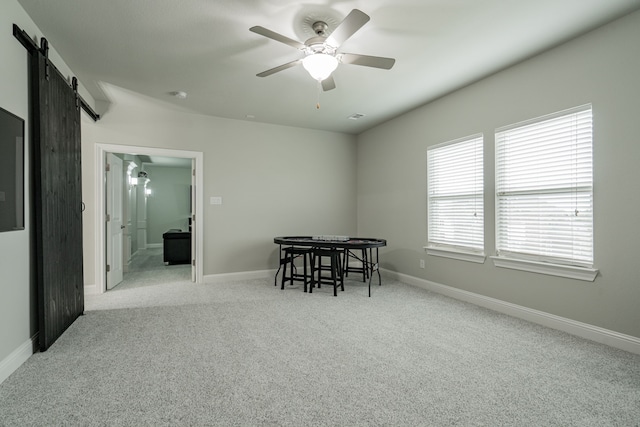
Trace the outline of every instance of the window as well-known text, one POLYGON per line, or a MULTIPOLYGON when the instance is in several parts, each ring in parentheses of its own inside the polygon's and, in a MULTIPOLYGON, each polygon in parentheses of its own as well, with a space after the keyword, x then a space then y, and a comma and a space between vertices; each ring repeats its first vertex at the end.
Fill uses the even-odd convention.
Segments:
POLYGON ((497 266, 509 267, 530 270, 522 261, 529 261, 531 265, 538 265, 532 270, 549 274, 593 280, 597 271, 590 269, 593 265, 593 189, 592 166, 592 113, 591 104, 496 130, 496 259, 505 258, 520 261, 515 265, 504 265, 496 262, 497 266), (548 272, 534 269, 539 267, 544 271, 545 265, 572 266, 568 268, 551 268, 548 272), (587 277, 575 277, 574 272, 580 272, 581 267, 587 273, 587 277))
POLYGON ((427 151, 428 246, 426 247, 428 254, 449 257, 477 262, 484 262, 483 149, 483 136, 481 134, 430 147, 427 151))

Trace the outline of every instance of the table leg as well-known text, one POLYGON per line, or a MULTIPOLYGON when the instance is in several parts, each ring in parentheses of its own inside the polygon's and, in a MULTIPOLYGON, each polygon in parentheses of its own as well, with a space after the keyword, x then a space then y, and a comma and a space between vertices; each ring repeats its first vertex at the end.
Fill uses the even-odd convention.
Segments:
POLYGON ((381 275, 379 269, 379 255, 378 248, 374 248, 376 249, 376 260, 375 267, 378 275, 379 281, 379 286, 381 286, 381 275))
POLYGON ((373 276, 374 271, 376 271, 378 276, 379 282, 379 286, 381 286, 381 276, 379 270, 379 255, 378 248, 374 248, 376 249, 375 254, 376 252, 375 263, 374 261, 371 252, 369 258, 368 263, 370 266, 370 274, 368 283, 369 297, 371 296, 371 283, 373 276))
POLYGON ((277 277, 281 269, 283 264, 282 259, 282 245, 279 245, 279 265, 278 269, 275 274, 274 281, 274 286, 277 286, 277 277))

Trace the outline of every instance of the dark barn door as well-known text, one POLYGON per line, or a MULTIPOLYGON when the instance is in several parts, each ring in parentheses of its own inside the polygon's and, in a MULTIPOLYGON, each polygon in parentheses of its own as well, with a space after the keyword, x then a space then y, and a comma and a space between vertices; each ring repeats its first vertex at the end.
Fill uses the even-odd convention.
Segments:
POLYGON ((38 295, 39 339, 41 351, 47 350, 84 310, 82 231, 80 109, 76 92, 40 51, 32 52, 31 63, 32 149, 35 243, 38 295))

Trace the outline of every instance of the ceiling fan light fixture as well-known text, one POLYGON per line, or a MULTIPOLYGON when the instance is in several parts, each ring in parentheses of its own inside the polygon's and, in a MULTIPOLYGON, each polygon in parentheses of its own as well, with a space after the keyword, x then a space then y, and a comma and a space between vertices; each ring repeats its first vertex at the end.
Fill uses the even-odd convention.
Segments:
POLYGON ((338 67, 338 61, 335 56, 323 53, 315 53, 306 56, 302 61, 303 66, 315 80, 322 81, 329 77, 333 71, 338 67))

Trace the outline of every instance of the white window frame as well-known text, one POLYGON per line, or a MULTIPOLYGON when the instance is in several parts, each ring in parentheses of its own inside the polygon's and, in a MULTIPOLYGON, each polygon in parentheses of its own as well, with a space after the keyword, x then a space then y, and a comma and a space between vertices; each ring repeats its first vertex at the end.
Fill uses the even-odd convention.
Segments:
MULTIPOLYGON (((424 247, 429 255, 449 258, 483 264, 486 258, 484 250, 484 158, 484 135, 480 133, 429 147, 427 153, 427 246, 424 247), (478 240, 478 226, 466 236, 460 236, 466 241, 458 240, 457 236, 443 237, 447 233, 452 231, 451 224, 441 227, 433 222, 436 215, 433 210, 437 208, 437 200, 451 202, 472 203, 474 208, 467 213, 473 215, 479 225, 479 244, 478 240), (464 177, 466 186, 458 188, 453 188, 448 184, 438 188, 449 187, 438 195, 435 194, 437 186, 431 181, 439 179, 445 180, 458 179, 456 177, 438 172, 431 162, 435 161, 435 153, 443 153, 447 156, 460 156, 465 166, 459 165, 450 165, 453 167, 457 166, 461 168, 457 174, 464 177), (439 234, 440 238, 432 238, 439 234)), ((460 227, 468 226, 469 222, 461 221, 460 227)), ((452 160, 444 158, 443 161, 452 160)), ((450 206, 443 209, 451 209, 450 206)))
MULTIPOLYGON (((497 129, 495 133, 496 155, 496 191, 495 196, 496 228, 496 256, 491 257, 495 266, 582 280, 593 281, 599 271, 593 267, 593 165, 592 156, 593 146, 592 105, 589 104, 497 129), (551 147, 560 147, 557 157, 544 158, 546 170, 551 170, 551 161, 557 161, 564 169, 553 169, 561 178, 550 179, 548 184, 526 180, 526 169, 535 163, 535 159, 520 161, 520 168, 501 160, 502 150, 509 138, 525 142, 522 134, 526 135, 526 144, 547 144, 551 147), (525 220, 517 223, 518 231, 509 235, 508 224, 509 219, 502 213, 510 209, 501 203, 511 199, 519 209, 526 209, 526 214, 534 215, 539 206, 531 207, 534 199, 537 203, 544 202, 544 206, 555 205, 558 209, 558 221, 554 227, 540 228, 539 223, 548 224, 549 217, 541 217, 527 225, 525 220), (573 236, 564 243, 571 241, 572 254, 563 255, 560 249, 561 237, 554 241, 552 234, 566 232, 567 227, 580 236, 577 246, 573 236), (583 216, 579 221, 566 221, 569 210, 583 216), (533 233, 530 241, 517 236, 524 231, 533 233), (572 120, 572 125, 556 130, 555 125, 561 126, 563 120, 572 120), (514 187, 514 181, 507 181, 510 173, 519 182, 514 187), (544 126, 544 137, 538 135, 544 126), (548 130, 550 124, 554 125, 553 131, 548 130), (546 241, 553 243, 544 248, 546 241), (535 130, 536 140, 532 140, 535 130)), ((518 155, 525 155, 523 151, 518 151, 518 155)), ((515 230, 515 222, 510 225, 515 230)))

